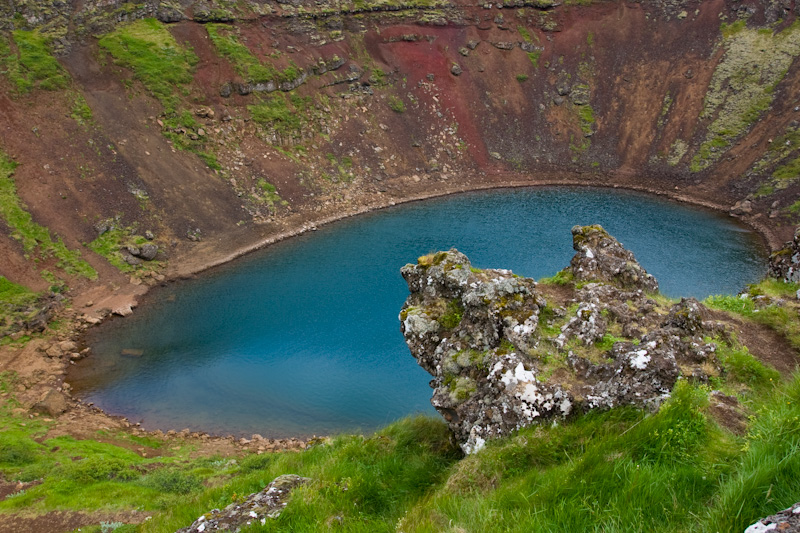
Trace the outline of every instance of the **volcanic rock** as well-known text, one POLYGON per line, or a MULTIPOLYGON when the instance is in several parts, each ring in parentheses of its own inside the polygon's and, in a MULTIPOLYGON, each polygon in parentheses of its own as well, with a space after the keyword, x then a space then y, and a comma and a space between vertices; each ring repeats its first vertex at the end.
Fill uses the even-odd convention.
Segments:
POLYGON ((655 410, 668 397, 679 376, 685 373, 691 379, 708 381, 708 372, 716 368, 715 346, 703 340, 716 326, 704 320, 704 309, 696 300, 686 299, 674 305, 659 304, 645 292, 657 290, 657 282, 643 270, 630 253, 598 226, 572 228, 577 252, 571 263, 576 278, 597 280, 574 292, 575 304, 568 314, 549 307, 536 282, 502 269, 476 270, 465 255, 453 249, 424 256, 400 270, 411 292, 400 313, 401 328, 410 351, 420 365, 433 376, 431 404, 443 415, 464 453, 477 452, 489 440, 542 421, 568 418, 572 413, 628 405, 655 410), (611 329, 624 337, 608 336, 611 329), (557 334, 544 333, 558 326, 557 334))

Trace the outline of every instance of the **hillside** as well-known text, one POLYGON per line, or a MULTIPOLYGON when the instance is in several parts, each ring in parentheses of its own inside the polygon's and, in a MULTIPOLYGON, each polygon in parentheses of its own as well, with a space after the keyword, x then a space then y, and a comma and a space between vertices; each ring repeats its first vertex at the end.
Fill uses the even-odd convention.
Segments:
MULTIPOLYGON (((429 420, 404 420, 371 437, 343 436, 302 453, 256 454, 303 448, 306 443, 189 434, 150 434, 71 399, 64 377, 70 361, 87 356, 81 334, 111 314, 127 315, 151 286, 194 274, 270 243, 344 217, 415 199, 495 187, 560 184, 626 187, 726 211, 757 230, 773 251, 790 238, 800 219, 800 7, 773 0, 647 0, 639 2, 512 0, 458 4, 445 0, 360 0, 122 1, 0 0, 0 397, 0 472, 0 511, 17 531, 37 531, 56 523, 63 532, 88 524, 139 523, 156 514, 147 532, 187 526, 214 503, 223 507, 246 491, 261 490, 278 474, 296 473, 317 479, 289 523, 301 530, 313 519, 346 530, 487 530, 495 519, 512 531, 520 498, 550 507, 547 524, 565 528, 576 515, 554 504, 559 497, 582 510, 580 525, 636 530, 617 520, 628 498, 603 492, 553 489, 564 475, 598 481, 612 474, 622 476, 627 494, 643 494, 636 468, 646 466, 653 493, 666 490, 674 476, 690 471, 662 527, 691 530, 742 525, 794 501, 797 380, 790 379, 797 344, 796 284, 763 282, 743 302, 731 297, 705 303, 741 337, 731 340, 731 381, 716 383, 742 399, 749 426, 734 432, 712 419, 704 386, 680 389, 672 410, 653 418, 627 409, 584 419, 569 431, 534 429, 489 448, 486 454, 461 460, 443 424, 429 420), (683 429, 676 441, 660 432, 677 423, 683 429), (759 501, 733 517, 736 507, 755 495, 759 501), (535 496, 539 486, 553 487, 552 497, 535 496), (693 466, 684 443, 703 460, 693 466)), ((544 283, 548 298, 563 299, 563 279, 544 283)), ((650 493, 636 505, 668 505, 650 493)), ((662 516, 630 513, 633 522, 662 516)))

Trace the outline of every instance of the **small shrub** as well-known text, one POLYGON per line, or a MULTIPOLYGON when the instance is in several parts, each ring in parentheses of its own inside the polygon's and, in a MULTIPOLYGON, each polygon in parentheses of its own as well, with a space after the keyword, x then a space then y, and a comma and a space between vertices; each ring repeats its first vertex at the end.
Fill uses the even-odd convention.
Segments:
POLYGON ((525 74, 518 74, 517 73, 516 78, 518 82, 523 82, 527 80, 528 78, 529 77, 525 74))
POLYGON ((389 106, 391 110, 397 113, 404 113, 406 109, 404 104, 402 100, 398 97, 391 95, 393 96, 389 96, 389 106))

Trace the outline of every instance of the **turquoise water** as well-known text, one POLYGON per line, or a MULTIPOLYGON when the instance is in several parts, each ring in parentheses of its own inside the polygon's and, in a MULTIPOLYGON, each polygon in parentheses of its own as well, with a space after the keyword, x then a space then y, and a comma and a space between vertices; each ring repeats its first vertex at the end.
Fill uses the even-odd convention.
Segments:
POLYGON ((757 237, 731 219, 708 211, 636 193, 599 189, 550 188, 509 190, 469 194, 401 206, 346 220, 270 247, 190 280, 155 290, 133 316, 106 323, 91 336, 93 355, 76 366, 69 379, 77 395, 109 412, 124 415, 150 429, 192 429, 224 434, 282 436, 320 434, 359 430, 368 431, 415 412, 432 412, 428 374, 417 366, 399 331, 398 314, 408 291, 398 269, 429 251, 458 247, 478 267, 510 268, 516 273, 537 278, 551 275, 567 265, 573 254, 570 229, 573 225, 600 223, 634 253, 643 266, 657 278, 664 293, 673 297, 734 293, 763 276, 766 257, 757 237), (141 356, 120 355, 125 350, 141 350, 141 356))

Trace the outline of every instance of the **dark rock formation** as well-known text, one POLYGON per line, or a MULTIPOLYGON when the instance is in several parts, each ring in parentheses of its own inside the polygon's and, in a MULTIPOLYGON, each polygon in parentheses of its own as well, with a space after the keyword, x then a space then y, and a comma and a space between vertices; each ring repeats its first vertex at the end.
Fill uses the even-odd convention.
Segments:
POLYGON ((796 282, 800 281, 800 227, 795 230, 794 236, 792 241, 786 243, 783 248, 772 253, 769 260, 769 275, 778 279, 789 282, 796 282))
POLYGON ((400 314, 401 330, 412 353, 420 365, 434 377, 432 404, 443 415, 465 453, 478 451, 488 440, 540 421, 565 418, 573 412, 627 405, 656 409, 666 399, 680 375, 706 382, 708 368, 717 368, 714 345, 705 343, 702 336, 716 331, 715 325, 705 322, 702 304, 691 298, 674 305, 660 304, 645 292, 657 290, 657 283, 616 240, 598 226, 573 227, 574 246, 578 252, 571 262, 574 278, 605 281, 588 284, 576 292, 572 313, 550 308, 535 281, 500 269, 477 270, 457 249, 428 255, 401 270, 411 292, 400 314), (557 334, 545 333, 556 328, 557 334))
POLYGON ((576 280, 591 280, 611 282, 623 287, 641 289, 647 291, 654 292, 658 290, 658 285, 655 279, 642 268, 635 259, 632 253, 624 248, 617 240, 612 237, 598 224, 588 226, 576 226, 572 228, 573 240, 573 248, 578 252, 571 261, 571 266, 576 280))
POLYGON ((274 480, 261 491, 251 495, 241 503, 232 503, 222 510, 214 509, 198 518, 191 526, 180 529, 175 533, 198 533, 216 531, 237 531, 244 526, 260 524, 264 525, 267 519, 273 519, 278 517, 286 506, 289 494, 294 488, 309 481, 310 479, 290 474, 280 476, 274 480))
POLYGON ((748 527, 744 533, 761 533, 769 531, 774 531, 784 533, 800 533, 800 503, 796 503, 790 507, 774 515, 762 519, 748 527))

